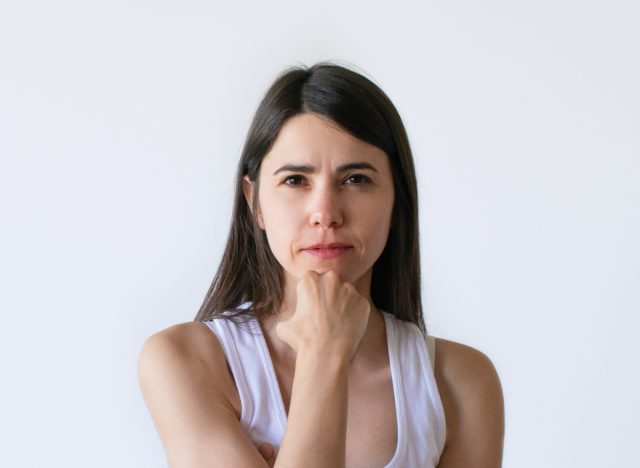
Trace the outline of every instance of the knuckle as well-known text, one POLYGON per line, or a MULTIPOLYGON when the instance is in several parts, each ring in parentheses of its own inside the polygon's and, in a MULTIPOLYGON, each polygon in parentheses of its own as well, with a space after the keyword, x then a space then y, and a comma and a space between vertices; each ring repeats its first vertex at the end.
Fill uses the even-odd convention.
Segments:
POLYGON ((298 285, 305 284, 309 284, 314 282, 314 278, 313 273, 316 273, 312 271, 308 271, 303 274, 299 280, 298 285))

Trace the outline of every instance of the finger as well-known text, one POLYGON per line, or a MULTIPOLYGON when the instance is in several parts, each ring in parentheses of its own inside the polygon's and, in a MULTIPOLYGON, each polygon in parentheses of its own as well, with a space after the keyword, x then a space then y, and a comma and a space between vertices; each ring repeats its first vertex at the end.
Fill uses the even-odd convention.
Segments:
POLYGON ((276 457, 275 456, 275 451, 272 445, 268 443, 262 443, 258 448, 258 450, 265 460, 270 467, 274 467, 276 457))
POLYGON ((261 444, 258 448, 258 450, 265 458, 268 457, 272 456, 273 452, 273 446, 270 444, 265 442, 261 444))

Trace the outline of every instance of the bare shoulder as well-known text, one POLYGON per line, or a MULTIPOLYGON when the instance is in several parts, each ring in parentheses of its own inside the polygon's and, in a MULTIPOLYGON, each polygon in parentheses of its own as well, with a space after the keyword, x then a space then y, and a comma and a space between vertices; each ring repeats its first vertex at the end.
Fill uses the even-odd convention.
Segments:
POLYGON ((474 466, 480 468, 501 467, 504 433, 504 405, 502 388, 496 368, 486 354, 472 347, 436 337, 436 349, 434 370, 439 392, 444 406, 447 429, 446 445, 439 464, 440 468, 459 466, 474 466))
POLYGON ((204 365, 215 365, 215 361, 224 356, 221 346, 214 334, 209 330, 207 325, 201 322, 191 321, 171 326, 152 335, 144 342, 140 355, 139 364, 144 360, 148 360, 159 353, 164 354, 169 353, 187 358, 193 358, 194 364, 198 363, 204 365))
POLYGON ((219 398, 240 417, 240 403, 233 378, 228 368, 226 359, 222 346, 217 338, 204 322, 192 321, 171 326, 152 335, 144 341, 138 360, 138 372, 140 385, 144 396, 148 386, 155 385, 156 381, 166 374, 175 378, 179 376, 190 385, 189 391, 208 394, 219 398))
POLYGON ((436 359, 435 366, 439 371, 440 377, 442 377, 454 385, 456 390, 463 391, 468 391, 477 390, 478 385, 482 386, 499 384, 497 372, 493 364, 487 355, 480 351, 470 346, 440 338, 436 338, 436 359), (470 384, 473 388, 467 388, 470 384))
MULTIPOLYGON (((222 373, 226 362, 222 348, 218 340, 205 323, 195 321, 177 324, 156 333, 147 338, 143 345, 138 358, 138 373, 141 378, 155 373, 161 368, 204 379, 208 376, 222 373)), ((141 384, 146 382, 142 379, 141 384)))
POLYGON ((204 322, 186 322, 168 328, 152 335, 143 344, 138 360, 138 378, 141 391, 166 452, 170 467, 221 466, 231 466, 238 463, 242 466, 263 466, 261 457, 240 426, 238 408, 232 396, 237 394, 220 342, 204 322))

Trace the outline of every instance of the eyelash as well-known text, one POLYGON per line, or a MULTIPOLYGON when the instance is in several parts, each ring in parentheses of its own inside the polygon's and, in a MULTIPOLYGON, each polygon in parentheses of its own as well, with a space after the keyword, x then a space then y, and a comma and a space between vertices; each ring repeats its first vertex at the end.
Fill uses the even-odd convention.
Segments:
MULTIPOLYGON (((352 178, 359 178, 363 181, 359 183, 354 184, 359 185, 368 184, 372 182, 372 181, 369 177, 363 174, 350 174, 345 180, 345 181, 352 178)), ((289 175, 283 179, 282 183, 285 185, 294 186, 301 185, 299 184, 293 184, 287 183, 288 180, 293 179, 303 179, 306 177, 299 175, 289 175)))

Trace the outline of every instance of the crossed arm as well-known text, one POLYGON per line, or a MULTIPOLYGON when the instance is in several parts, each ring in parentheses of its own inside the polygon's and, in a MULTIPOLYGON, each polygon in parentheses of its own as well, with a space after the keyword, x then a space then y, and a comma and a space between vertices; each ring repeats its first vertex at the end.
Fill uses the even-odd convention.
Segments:
MULTIPOLYGON (((265 443, 257 450, 241 427, 236 413, 227 396, 233 393, 234 383, 227 370, 225 357, 218 341, 201 323, 189 322, 171 328, 146 340, 138 362, 139 379, 142 392, 167 454, 170 468, 207 468, 231 466, 235 468, 298 467, 344 467, 344 447, 346 423, 347 370, 341 357, 329 361, 311 353, 301 357, 296 371, 298 386, 293 388, 286 437, 276 460, 265 443), (310 398, 324 401, 312 415, 308 413, 308 405, 301 404, 310 398)), ((437 468, 497 468, 501 466, 504 431, 504 404, 499 378, 490 360, 476 349, 437 338, 436 379, 445 410, 447 429, 446 445, 437 468)))

